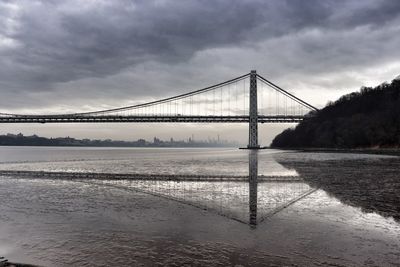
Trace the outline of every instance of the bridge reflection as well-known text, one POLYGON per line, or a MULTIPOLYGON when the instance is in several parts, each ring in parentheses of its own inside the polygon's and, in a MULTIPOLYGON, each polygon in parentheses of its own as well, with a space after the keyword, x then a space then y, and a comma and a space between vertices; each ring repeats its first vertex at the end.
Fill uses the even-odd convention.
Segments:
POLYGON ((253 227, 302 198, 315 191, 298 176, 290 175, 266 175, 258 173, 259 163, 265 169, 271 164, 278 164, 270 161, 272 157, 265 158, 264 155, 259 161, 258 150, 249 150, 248 155, 248 163, 249 171, 248 176, 237 176, 233 175, 229 177, 225 176, 222 178, 206 176, 178 176, 174 177, 170 176, 166 180, 164 175, 153 175, 151 179, 102 179, 80 180, 82 181, 131 190, 179 202, 212 212, 243 223, 248 224, 253 227))
MULTIPOLYGON (((17 166, 19 170, 0 170, 0 176, 7 176, 30 179, 35 178, 57 180, 71 180, 79 182, 133 191, 183 203, 215 213, 249 225, 255 226, 313 191, 311 187, 303 181, 302 177, 290 167, 286 167, 275 160, 272 151, 248 150, 248 158, 241 158, 235 161, 240 166, 234 170, 231 164, 231 171, 224 171, 220 174, 193 173, 188 175, 183 174, 137 173, 93 173, 85 171, 76 172, 62 171, 64 172, 46 171, 20 170, 22 166, 17 166), (244 172, 239 173, 245 165, 248 160, 248 173, 244 172)), ((28 169, 33 167, 27 165, 28 169)), ((209 160, 217 160, 213 158, 209 160)))

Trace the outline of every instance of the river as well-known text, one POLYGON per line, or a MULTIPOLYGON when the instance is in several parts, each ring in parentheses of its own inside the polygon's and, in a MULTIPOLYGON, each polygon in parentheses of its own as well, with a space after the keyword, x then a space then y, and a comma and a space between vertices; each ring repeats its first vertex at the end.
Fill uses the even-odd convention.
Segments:
POLYGON ((47 266, 248 266, 294 265, 305 266, 400 266, 400 178, 398 174, 400 158, 395 156, 342 153, 307 152, 271 150, 250 151, 225 148, 72 148, 50 147, 0 147, 0 254, 11 261, 47 266), (85 178, 80 174, 99 175, 85 178), (53 171, 64 175, 55 176, 53 171))

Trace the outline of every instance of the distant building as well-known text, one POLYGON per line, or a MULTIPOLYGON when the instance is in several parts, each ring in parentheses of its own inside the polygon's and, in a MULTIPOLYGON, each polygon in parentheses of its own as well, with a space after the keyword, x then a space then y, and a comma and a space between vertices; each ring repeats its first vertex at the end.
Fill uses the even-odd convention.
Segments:
POLYGON ((143 139, 138 139, 137 141, 138 145, 144 146, 146 143, 147 142, 143 139))

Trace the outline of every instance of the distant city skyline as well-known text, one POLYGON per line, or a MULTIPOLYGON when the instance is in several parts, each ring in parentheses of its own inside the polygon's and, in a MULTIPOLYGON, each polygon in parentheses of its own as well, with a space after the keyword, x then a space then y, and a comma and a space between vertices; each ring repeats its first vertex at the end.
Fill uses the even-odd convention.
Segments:
POLYGON ((151 139, 140 138, 136 140, 124 140, 102 139, 97 139, 83 138, 81 139, 70 136, 58 137, 54 136, 49 138, 36 135, 37 134, 29 135, 25 135, 22 133, 8 133, 4 135, 0 134, 0 145, 5 146, 21 145, 36 146, 103 146, 130 147, 148 147, 146 146, 155 147, 192 147, 190 146, 199 147, 222 147, 226 146, 233 147, 237 147, 242 144, 238 142, 231 141, 220 138, 219 134, 216 138, 209 137, 205 140, 198 140, 194 138, 194 135, 190 136, 185 139, 175 139, 171 137, 168 139, 161 139, 155 136, 151 139))

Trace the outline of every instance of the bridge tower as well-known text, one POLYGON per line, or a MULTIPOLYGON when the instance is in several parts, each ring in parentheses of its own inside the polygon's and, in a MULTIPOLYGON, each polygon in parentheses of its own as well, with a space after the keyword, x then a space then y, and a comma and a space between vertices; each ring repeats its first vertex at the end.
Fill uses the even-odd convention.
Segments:
POLYGON ((250 78, 249 99, 249 140, 247 148, 250 149, 259 149, 260 147, 258 143, 258 116, 257 95, 257 77, 256 70, 252 70, 250 74, 250 78))

